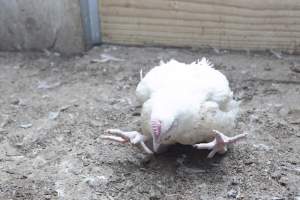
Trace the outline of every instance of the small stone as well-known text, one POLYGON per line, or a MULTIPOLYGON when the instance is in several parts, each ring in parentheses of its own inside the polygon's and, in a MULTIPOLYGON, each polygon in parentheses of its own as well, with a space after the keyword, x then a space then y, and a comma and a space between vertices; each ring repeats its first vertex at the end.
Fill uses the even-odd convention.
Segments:
POLYGON ((50 85, 48 82, 44 81, 40 81, 38 84, 37 88, 40 89, 50 89, 55 88, 61 85, 61 82, 50 83, 50 85))
POLYGON ((236 198, 238 194, 238 192, 236 190, 232 189, 231 190, 227 192, 227 196, 230 198, 236 198))
POLYGON ((12 100, 11 104, 13 105, 17 105, 21 102, 20 101, 19 99, 16 99, 12 100))
POLYGON ((286 177, 281 177, 278 182, 283 186, 286 186, 288 183, 288 178, 286 177))
POLYGON ((289 114, 289 109, 288 108, 284 108, 284 107, 280 109, 279 112, 280 116, 284 117, 285 116, 289 114))
POLYGON ((48 117, 50 120, 54 120, 59 116, 59 112, 49 112, 48 117))
POLYGON ((271 71, 273 69, 268 65, 264 67, 264 70, 267 71, 271 71))
POLYGON ((84 179, 84 182, 88 184, 90 187, 95 188, 100 186, 101 185, 108 183, 108 179, 104 176, 98 176, 94 177, 88 177, 84 179))
POLYGON ((102 60, 98 59, 94 59, 90 60, 90 62, 91 64, 96 63, 102 63, 102 60))
POLYGON ((254 161, 250 160, 246 160, 244 164, 246 165, 250 165, 254 164, 254 161))
POLYGON ((134 112, 133 111, 132 116, 141 116, 141 113, 139 112, 134 112))
POLYGON ((26 124, 21 124, 20 127, 26 129, 32 127, 32 124, 30 123, 26 124))
POLYGON ((282 55, 281 52, 271 49, 270 48, 270 52, 278 59, 282 59, 282 55))
POLYGON ((294 63, 290 68, 290 70, 296 73, 300 73, 300 63, 294 63))
POLYGON ((239 183, 239 182, 237 178, 238 177, 233 177, 231 181, 231 185, 238 185, 239 183))
POLYGON ((3 134, 4 135, 8 134, 8 130, 0 128, 0 135, 3 134))
POLYGON ((54 52, 53 55, 57 57, 60 57, 62 55, 60 53, 56 52, 54 52))
POLYGON ((9 116, 5 116, 5 118, 1 124, 0 123, 0 128, 4 128, 8 125, 12 123, 13 121, 9 116))
POLYGON ((66 106, 62 106, 60 109, 60 111, 63 111, 61 112, 65 111, 71 107, 73 105, 64 105, 66 106))
POLYGON ((272 149, 272 147, 270 147, 264 144, 253 144, 253 146, 257 149, 261 151, 268 151, 272 149))
POLYGON ((71 132, 71 130, 67 129, 63 131, 63 133, 68 134, 72 133, 71 132))
POLYGON ((118 103, 119 101, 116 99, 111 99, 109 103, 110 105, 114 105, 118 103))
POLYGON ((50 55, 51 57, 51 52, 47 49, 43 49, 44 54, 49 57, 50 55))
POLYGON ((274 179, 279 180, 281 177, 282 176, 280 172, 277 171, 275 172, 270 176, 274 179))

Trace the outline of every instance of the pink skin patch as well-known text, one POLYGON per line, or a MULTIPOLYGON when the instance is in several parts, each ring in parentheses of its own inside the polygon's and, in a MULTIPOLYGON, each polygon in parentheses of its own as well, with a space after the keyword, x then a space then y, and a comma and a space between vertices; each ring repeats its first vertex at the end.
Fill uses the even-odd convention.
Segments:
POLYGON ((154 134, 157 138, 160 136, 161 132, 161 121, 159 120, 152 120, 151 123, 152 130, 154 134))

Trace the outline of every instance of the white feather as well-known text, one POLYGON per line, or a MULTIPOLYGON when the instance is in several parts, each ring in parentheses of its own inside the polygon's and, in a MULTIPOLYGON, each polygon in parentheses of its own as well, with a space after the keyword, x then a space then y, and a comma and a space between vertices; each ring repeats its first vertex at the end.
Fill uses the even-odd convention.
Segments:
POLYGON ((143 134, 152 137, 151 128, 151 118, 158 118, 163 121, 162 133, 163 132, 161 144, 171 144, 175 143, 188 144, 193 144, 203 141, 208 141, 212 139, 212 130, 216 129, 220 131, 226 131, 232 128, 238 112, 238 108, 239 104, 233 100, 233 94, 229 87, 228 79, 220 72, 214 69, 212 64, 206 58, 202 58, 202 60, 187 64, 172 60, 166 63, 161 62, 159 66, 155 67, 148 72, 138 85, 136 90, 136 94, 139 100, 143 103, 142 116, 142 128, 143 134))

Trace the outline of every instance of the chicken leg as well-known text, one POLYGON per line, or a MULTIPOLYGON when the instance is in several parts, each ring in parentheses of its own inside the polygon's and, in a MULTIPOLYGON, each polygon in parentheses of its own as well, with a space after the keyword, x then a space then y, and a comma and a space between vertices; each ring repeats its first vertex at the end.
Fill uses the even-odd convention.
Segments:
POLYGON ((100 137, 103 139, 115 141, 123 143, 131 142, 129 143, 136 145, 136 144, 140 144, 143 149, 144 149, 146 153, 151 154, 153 154, 153 152, 147 147, 145 143, 146 139, 147 138, 140 133, 136 131, 131 131, 127 132, 117 129, 109 129, 105 131, 105 132, 109 134, 115 134, 113 135, 101 135, 100 137), (113 136, 116 135, 118 136, 113 136))
POLYGON ((217 152, 223 154, 227 151, 227 149, 226 145, 229 144, 234 143, 239 140, 246 137, 247 135, 247 133, 240 134, 232 137, 229 137, 220 132, 216 130, 212 130, 215 134, 215 138, 212 142, 206 143, 202 143, 193 145, 195 148, 200 149, 212 149, 210 153, 208 154, 208 158, 212 158, 217 152))

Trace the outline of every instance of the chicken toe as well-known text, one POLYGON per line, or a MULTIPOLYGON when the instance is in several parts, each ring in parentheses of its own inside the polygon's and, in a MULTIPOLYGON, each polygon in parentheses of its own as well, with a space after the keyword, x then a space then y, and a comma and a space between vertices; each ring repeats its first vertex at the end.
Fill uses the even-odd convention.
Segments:
POLYGON ((150 154, 154 154, 153 153, 146 145, 145 142, 146 138, 140 133, 136 131, 128 131, 128 132, 117 129, 109 129, 104 132, 113 135, 101 135, 100 137, 103 139, 110 140, 118 142, 125 143, 129 142, 132 144, 137 145, 135 144, 140 144, 143 149, 144 149, 146 153, 150 154))
POLYGON ((206 143, 202 143, 193 145, 195 148, 200 149, 208 149, 212 151, 208 154, 208 158, 212 158, 216 153, 224 154, 227 150, 227 149, 226 145, 229 144, 234 143, 239 140, 246 137, 247 135, 247 133, 240 134, 232 137, 229 137, 220 132, 216 130, 212 130, 215 134, 215 138, 212 142, 206 143))

